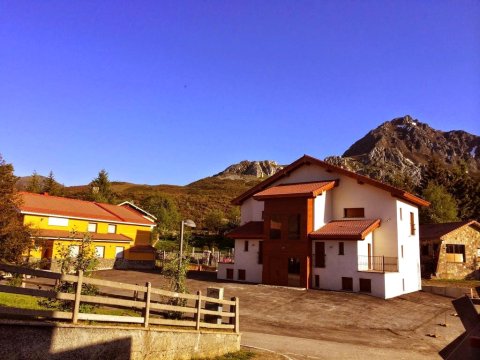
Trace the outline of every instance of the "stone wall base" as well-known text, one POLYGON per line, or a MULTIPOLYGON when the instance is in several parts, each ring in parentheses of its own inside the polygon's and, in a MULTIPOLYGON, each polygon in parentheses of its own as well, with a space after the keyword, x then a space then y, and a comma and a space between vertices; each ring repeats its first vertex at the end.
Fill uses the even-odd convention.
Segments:
POLYGON ((94 326, 27 322, 0 320, 0 359, 4 360, 37 359, 73 360, 90 359, 129 359, 134 360, 138 359, 153 360, 195 359, 209 358, 240 350, 240 334, 217 332, 201 332, 180 330, 176 331, 163 331, 152 329, 131 328, 116 326, 94 326))

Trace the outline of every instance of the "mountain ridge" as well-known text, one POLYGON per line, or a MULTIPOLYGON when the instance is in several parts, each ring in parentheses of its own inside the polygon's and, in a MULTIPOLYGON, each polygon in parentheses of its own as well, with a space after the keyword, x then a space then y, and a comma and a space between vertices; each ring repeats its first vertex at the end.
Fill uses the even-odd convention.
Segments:
MULTIPOLYGON (((480 178, 480 137, 461 130, 445 131, 436 130, 427 125, 407 115, 383 123, 352 144, 341 156, 329 156, 324 160, 332 164, 388 183, 419 195, 422 181, 426 177, 433 158, 445 171, 460 167, 473 178, 480 178)), ((138 202, 155 193, 166 194, 174 199, 183 217, 196 219, 200 223, 209 211, 219 210, 225 213, 232 209, 231 200, 266 178, 273 175, 285 167, 272 160, 252 161, 245 160, 229 166, 219 173, 193 182, 185 186, 164 184, 158 185, 137 184, 119 181, 112 181, 112 189, 116 194, 118 200, 128 200, 138 202)), ((88 198, 89 185, 78 185, 64 188, 64 195, 77 198, 88 198)), ((22 177, 17 184, 19 188, 25 187, 29 177, 22 177)))

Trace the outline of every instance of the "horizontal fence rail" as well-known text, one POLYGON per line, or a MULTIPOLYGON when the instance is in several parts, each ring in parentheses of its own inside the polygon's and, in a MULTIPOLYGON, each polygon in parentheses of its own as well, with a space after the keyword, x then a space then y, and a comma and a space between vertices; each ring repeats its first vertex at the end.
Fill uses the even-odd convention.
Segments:
MULTIPOLYGON (((234 331, 239 334, 239 298, 226 299, 203 296, 199 290, 196 295, 174 292, 152 287, 150 282, 143 286, 85 277, 82 271, 75 275, 70 275, 0 263, 0 270, 12 274, 27 275, 39 278, 53 279, 57 282, 67 282, 73 284, 75 292, 71 293, 58 292, 53 289, 27 288, 0 284, 0 292, 13 294, 34 296, 40 298, 68 301, 72 303, 71 311, 45 310, 37 310, 0 306, 0 314, 16 317, 27 317, 41 319, 66 320, 76 323, 80 320, 104 322, 141 324, 145 327, 152 325, 183 327, 191 327, 197 330, 202 328, 234 331), (81 303, 106 306, 110 308, 128 308, 138 312, 138 316, 114 315, 80 312, 81 303), (103 287, 101 295, 88 295, 80 293, 84 283, 103 287), (132 291, 134 295, 131 300, 117 294, 106 293, 104 287, 132 291)), ((39 283, 27 281, 33 286, 39 283)))
POLYGON ((366 256, 358 256, 358 271, 367 271, 388 272, 398 272, 398 257, 373 256, 369 256, 365 255, 366 256))

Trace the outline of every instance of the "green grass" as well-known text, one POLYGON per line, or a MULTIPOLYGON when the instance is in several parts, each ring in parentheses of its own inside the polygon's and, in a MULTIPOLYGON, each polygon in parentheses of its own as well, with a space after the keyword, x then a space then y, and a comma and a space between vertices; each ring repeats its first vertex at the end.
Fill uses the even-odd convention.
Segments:
POLYGON ((13 307, 26 309, 41 310, 46 308, 39 305, 36 297, 27 295, 23 295, 4 293, 0 292, 0 306, 13 307))
MULTIPOLYGON (((52 310, 48 308, 40 305, 38 303, 39 298, 33 296, 4 293, 0 292, 0 306, 20 308, 24 309, 41 310, 52 310)), ((132 309, 126 308, 122 309, 118 308, 108 308, 98 307, 93 309, 91 313, 96 314, 108 315, 125 316, 141 316, 139 312, 132 309)))

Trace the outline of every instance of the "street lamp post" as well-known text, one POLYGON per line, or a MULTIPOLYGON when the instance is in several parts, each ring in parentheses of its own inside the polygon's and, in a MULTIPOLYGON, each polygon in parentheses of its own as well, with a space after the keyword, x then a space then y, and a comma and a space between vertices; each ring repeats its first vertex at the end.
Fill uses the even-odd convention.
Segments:
POLYGON ((191 220, 182 220, 181 225, 180 243, 179 258, 179 273, 181 268, 182 263, 183 251, 183 243, 184 231, 184 227, 185 225, 189 227, 194 228, 196 227, 196 224, 191 220))

